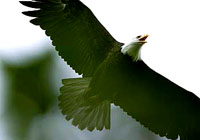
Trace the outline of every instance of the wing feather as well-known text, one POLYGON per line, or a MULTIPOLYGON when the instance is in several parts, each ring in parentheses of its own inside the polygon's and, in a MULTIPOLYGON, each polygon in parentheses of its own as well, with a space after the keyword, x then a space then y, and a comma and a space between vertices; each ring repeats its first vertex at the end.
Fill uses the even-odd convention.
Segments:
MULTIPOLYGON (((168 79, 157 73, 147 66, 143 61, 137 62, 129 62, 133 64, 131 66, 127 65, 121 68, 129 75, 122 75, 126 79, 119 81, 125 81, 131 83, 123 87, 127 89, 122 91, 122 90, 117 92, 123 92, 123 94, 118 94, 114 100, 120 100, 116 103, 127 113, 152 131, 161 136, 165 136, 170 139, 177 139, 180 135, 181 140, 187 137, 191 137, 191 139, 196 138, 200 132, 199 126, 200 124, 200 99, 194 94, 184 89, 176 84, 172 82, 168 79)), ((122 85, 124 83, 119 83, 122 85)))
POLYGON ((22 4, 26 6, 32 8, 36 9, 32 11, 26 11, 22 13, 28 16, 35 17, 30 22, 35 25, 39 25, 43 29, 44 29, 47 36, 50 36, 52 42, 59 54, 76 72, 85 76, 91 76, 99 65, 107 56, 109 52, 112 48, 121 46, 122 43, 117 42, 101 24, 96 18, 89 8, 84 5, 83 3, 78 0, 36 0, 32 1, 21 1, 22 4))

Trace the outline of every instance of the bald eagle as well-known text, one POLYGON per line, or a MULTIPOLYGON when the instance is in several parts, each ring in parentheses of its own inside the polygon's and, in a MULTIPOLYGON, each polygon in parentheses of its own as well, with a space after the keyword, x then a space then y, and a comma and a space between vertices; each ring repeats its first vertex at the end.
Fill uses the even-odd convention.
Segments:
POLYGON ((39 25, 51 39, 59 54, 78 74, 82 74, 82 78, 66 79, 62 81, 63 85, 60 89, 61 94, 59 97, 60 102, 59 106, 67 120, 73 119, 72 124, 76 126, 82 130, 86 128, 91 131, 95 129, 102 130, 103 128, 110 129, 110 116, 111 102, 120 107, 128 114, 155 133, 161 136, 165 136, 170 139, 176 139, 179 135, 181 140, 197 140, 200 133, 200 101, 197 96, 181 87, 149 68, 141 58, 140 55, 141 46, 146 43, 146 39, 148 35, 137 36, 133 41, 128 44, 121 43, 115 40, 96 18, 89 8, 84 5, 80 0, 35 0, 31 1, 20 1, 24 5, 37 10, 23 12, 26 16, 34 17, 30 22, 35 25, 39 25))

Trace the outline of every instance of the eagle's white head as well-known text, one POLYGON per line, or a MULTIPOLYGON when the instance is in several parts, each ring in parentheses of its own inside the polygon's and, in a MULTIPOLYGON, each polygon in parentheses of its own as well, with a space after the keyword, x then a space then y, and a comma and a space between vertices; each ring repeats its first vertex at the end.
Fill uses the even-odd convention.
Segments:
POLYGON ((131 41, 130 43, 126 44, 121 47, 121 52, 124 54, 126 54, 132 57, 133 61, 136 61, 140 59, 140 52, 142 46, 144 46, 142 45, 146 43, 146 38, 150 35, 144 34, 146 35, 142 35, 138 36, 131 41))

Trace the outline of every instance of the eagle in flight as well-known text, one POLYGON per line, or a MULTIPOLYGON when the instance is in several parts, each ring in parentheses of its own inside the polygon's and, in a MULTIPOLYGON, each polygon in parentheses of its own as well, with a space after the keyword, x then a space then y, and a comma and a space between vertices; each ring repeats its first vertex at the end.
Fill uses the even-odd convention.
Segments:
POLYGON ((80 0, 33 0, 31 1, 19 1, 24 5, 36 10, 23 12, 26 16, 34 17, 30 22, 35 25, 39 25, 51 39, 53 44, 61 57, 79 74, 82 74, 82 78, 66 79, 62 81, 63 85, 60 90, 61 94, 59 97, 60 102, 59 106, 67 120, 73 119, 72 124, 82 130, 86 128, 92 132, 96 127, 97 130, 110 129, 110 118, 111 102, 120 107, 131 116, 153 132, 160 135, 174 140, 180 137, 180 140, 195 140, 199 139, 200 131, 200 100, 197 96, 174 83, 161 75, 157 73, 147 66, 140 56, 140 52, 142 45, 146 43, 146 39, 148 35, 137 36, 133 41, 128 44, 124 44, 116 41, 97 19, 88 7, 83 4, 80 0))

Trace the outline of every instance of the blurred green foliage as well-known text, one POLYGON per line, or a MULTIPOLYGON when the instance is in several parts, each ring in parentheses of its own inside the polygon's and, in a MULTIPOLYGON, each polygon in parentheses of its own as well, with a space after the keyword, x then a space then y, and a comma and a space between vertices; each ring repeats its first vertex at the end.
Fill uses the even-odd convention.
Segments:
POLYGON ((5 96, 6 101, 5 102, 5 111, 6 119, 9 124, 9 131, 16 137, 22 140, 22 138, 25 139, 32 122, 34 118, 40 115, 44 115, 55 103, 56 99, 56 95, 54 92, 52 83, 50 81, 50 70, 52 66, 53 59, 51 53, 47 53, 37 60, 33 60, 24 64, 14 64, 4 61, 3 64, 4 70, 7 77, 8 86, 7 92, 5 96))

